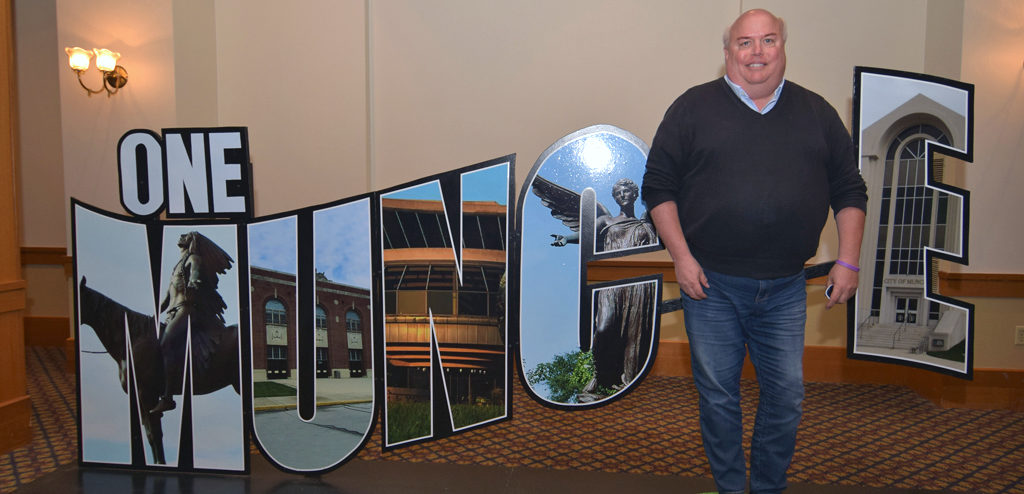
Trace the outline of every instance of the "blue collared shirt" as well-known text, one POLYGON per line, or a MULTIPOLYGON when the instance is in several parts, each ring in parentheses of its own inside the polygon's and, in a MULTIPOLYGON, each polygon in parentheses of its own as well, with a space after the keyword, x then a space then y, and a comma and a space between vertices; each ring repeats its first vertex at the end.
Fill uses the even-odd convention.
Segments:
POLYGON ((725 80, 739 99, 751 109, 763 115, 769 112, 776 104, 778 100, 785 82, 784 78, 779 85, 774 91, 772 99, 765 105, 763 109, 758 109, 756 104, 743 88, 729 79, 728 75, 725 75, 725 80))

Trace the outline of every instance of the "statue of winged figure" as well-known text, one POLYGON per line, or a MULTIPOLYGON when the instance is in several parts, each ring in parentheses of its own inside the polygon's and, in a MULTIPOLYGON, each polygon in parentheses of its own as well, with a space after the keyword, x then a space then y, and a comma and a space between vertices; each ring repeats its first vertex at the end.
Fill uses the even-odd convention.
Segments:
MULTIPOLYGON (((594 329, 592 348, 595 367, 595 377, 577 398, 581 401, 592 401, 601 398, 605 390, 617 390, 627 385, 636 378, 646 357, 645 351, 650 340, 651 317, 655 317, 654 312, 647 309, 654 303, 654 290, 648 284, 636 284, 599 290, 594 310, 594 329)), ((614 215, 604 206, 598 202, 596 206, 595 233, 595 252, 607 252, 649 245, 658 241, 652 221, 646 211, 640 219, 635 216, 635 203, 639 197, 639 189, 635 182, 623 177, 612 186, 612 196, 620 208, 619 215, 614 215)), ((567 235, 553 234, 552 246, 561 247, 571 243, 579 243, 580 229, 580 194, 552 182, 538 175, 534 179, 531 189, 545 207, 551 209, 551 215, 571 230, 567 235)))
MULTIPOLYGON (((599 202, 597 204, 595 227, 597 235, 594 248, 598 253, 648 245, 656 242, 656 235, 653 224, 646 211, 640 219, 635 216, 635 203, 639 196, 639 187, 630 179, 622 178, 613 185, 612 196, 621 209, 619 215, 613 216, 609 209, 599 202)), ((579 243, 580 220, 579 215, 580 194, 556 184, 540 176, 536 176, 531 189, 545 207, 549 208, 553 217, 559 220, 573 232, 566 235, 550 234, 554 239, 552 246, 563 246, 569 243, 579 243)))

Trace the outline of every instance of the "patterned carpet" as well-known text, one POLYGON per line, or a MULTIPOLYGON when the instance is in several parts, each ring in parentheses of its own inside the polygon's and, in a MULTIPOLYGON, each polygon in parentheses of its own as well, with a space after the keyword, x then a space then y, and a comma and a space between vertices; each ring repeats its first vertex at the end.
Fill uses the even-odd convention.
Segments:
MULTIPOLYGON (((973 493, 1024 493, 1024 413, 999 410, 940 409, 907 389, 895 386, 808 383, 804 418, 789 479, 795 482, 852 486, 887 487, 973 493)), ((565 412, 548 409, 530 400, 516 382, 513 420, 446 439, 381 453, 379 431, 359 455, 361 459, 512 466, 699 477, 709 476, 697 425, 697 395, 690 378, 650 377, 633 394, 615 403, 592 411, 565 412)), ((58 348, 28 347, 27 352, 29 392, 33 402, 33 443, 0 456, 0 492, 7 492, 76 459, 74 378, 63 372, 63 355, 58 348)), ((753 381, 743 382, 748 439, 757 388, 753 381)))
MULTIPOLYGON (((892 386, 822 383, 807 383, 804 412, 796 454, 788 475, 792 482, 979 493, 1024 493, 1024 414, 1002 410, 942 409, 904 387, 892 386)), ((697 393, 691 378, 653 376, 626 398, 597 410, 569 412, 553 411, 530 400, 517 384, 514 394, 514 420, 459 436, 381 454, 377 437, 359 454, 361 458, 496 465, 702 477, 711 477, 704 457, 697 419, 697 393)), ((757 384, 745 380, 743 386, 745 437, 748 448, 756 403, 757 384)))
POLYGON ((59 466, 75 462, 77 458, 75 380, 73 375, 64 372, 65 360, 63 351, 56 347, 26 347, 27 386, 32 405, 31 427, 34 439, 28 445, 0 455, 0 492, 10 492, 19 486, 47 473, 55 471, 59 466))

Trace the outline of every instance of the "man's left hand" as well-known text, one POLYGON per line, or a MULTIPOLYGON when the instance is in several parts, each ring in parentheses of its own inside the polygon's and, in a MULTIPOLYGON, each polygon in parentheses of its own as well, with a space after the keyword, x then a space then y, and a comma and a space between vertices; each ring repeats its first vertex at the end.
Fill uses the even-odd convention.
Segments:
POLYGON ((827 284, 833 286, 830 298, 825 309, 830 309, 835 305, 844 303, 856 294, 858 283, 858 273, 846 267, 837 264, 832 267, 829 273, 827 280, 827 284))

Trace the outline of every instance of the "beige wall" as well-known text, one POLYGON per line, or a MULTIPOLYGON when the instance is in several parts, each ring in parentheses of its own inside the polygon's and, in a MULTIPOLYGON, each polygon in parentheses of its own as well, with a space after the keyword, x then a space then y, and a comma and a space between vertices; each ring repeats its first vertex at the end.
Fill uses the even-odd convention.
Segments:
POLYGON ((1024 321, 1024 306, 1018 298, 994 298, 964 297, 964 301, 975 305, 976 318, 975 323, 975 368, 1012 369, 1024 369, 1024 346, 1014 345, 1014 329, 1024 321))
MULTIPOLYGON (((991 273, 1024 273, 1024 260, 1020 247, 1024 239, 1024 220, 1012 202, 1024 189, 1024 172, 1021 167, 1024 154, 1024 72, 1024 3, 1013 0, 965 1, 963 24, 963 49, 962 80, 975 84, 975 162, 964 166, 964 186, 971 191, 970 265, 956 268, 964 272, 991 273)), ((1024 303, 1019 299, 989 298, 966 298, 976 309, 975 334, 976 367, 1024 369, 1024 346, 1013 345, 1015 326, 1024 325, 1024 303)))
POLYGON ((513 2, 460 0, 430 3, 407 1, 373 2, 373 54, 375 158, 374 178, 378 187, 515 152, 519 178, 524 177, 539 155, 558 138, 586 126, 602 123, 620 126, 649 142, 665 109, 685 87, 716 77, 722 64, 720 26, 735 14, 736 4, 716 1, 697 2, 661 1, 629 2, 578 0, 551 2, 513 2))
MULTIPOLYGON (((57 58, 54 62, 60 64, 60 94, 64 168, 64 186, 66 197, 75 197, 110 211, 123 212, 119 202, 116 146, 120 137, 129 130, 141 128, 158 130, 176 125, 174 82, 174 59, 171 3, 166 1, 135 2, 116 0, 97 0, 86 2, 71 0, 57 0, 57 58), (80 46, 84 48, 108 48, 123 54, 121 63, 128 71, 128 85, 115 96, 95 95, 88 97, 79 86, 74 73, 67 66, 63 50, 64 46, 80 46)), ((100 84, 99 72, 94 67, 82 77, 95 88, 100 84)))
MULTIPOLYGON (((962 76, 965 81, 975 84, 975 159, 965 174, 965 185, 972 193, 970 266, 961 270, 967 272, 1024 273, 1024 259, 1020 247, 1024 238, 1024 221, 1012 199, 1019 198, 1024 187, 1024 172, 1021 168, 1024 153, 1024 39, 1024 2, 1011 0, 965 2, 962 76)), ((1024 324, 1023 318, 1016 324, 1024 324)))
MULTIPOLYGON (((54 0, 16 0, 12 2, 15 31, 15 56, 19 64, 15 76, 17 87, 18 131, 16 144, 19 156, 17 171, 19 194, 22 198, 19 222, 21 246, 58 247, 65 245, 67 206, 64 191, 59 73, 61 67, 54 63, 56 56, 53 51, 57 44, 56 5, 54 0), (36 61, 43 60, 47 63, 19 63, 25 60, 36 61)), ((64 279, 62 267, 30 265, 24 267, 23 274, 28 286, 25 315, 67 316, 69 312, 67 290, 38 289, 34 287, 62 287, 64 279)))
MULTIPOLYGON (((962 271, 982 273, 1024 273, 1024 258, 1016 247, 1024 240, 1019 215, 999 214, 1006 201, 1024 187, 1024 173, 1017 172, 1024 124, 1021 92, 1024 4, 1013 0, 865 0, 856 2, 835 0, 646 0, 642 2, 580 0, 532 1, 309 0, 298 2, 223 0, 73 1, 40 2, 20 0, 15 5, 53 23, 50 34, 19 67, 58 75, 57 87, 33 99, 50 101, 31 128, 23 122, 23 147, 39 147, 23 155, 22 169, 49 166, 64 177, 61 197, 42 175, 24 176, 23 189, 41 192, 24 200, 25 245, 48 245, 66 238, 66 197, 74 196, 108 210, 119 211, 115 149, 118 138, 131 128, 247 125, 254 168, 256 214, 263 215, 326 202, 515 152, 520 182, 544 148, 574 130, 597 123, 618 125, 649 142, 666 107, 683 89, 722 74, 721 32, 740 10, 763 6, 788 19, 788 78, 825 95, 849 125, 855 64, 959 77, 977 85, 976 161, 955 174, 972 192, 971 264, 962 271), (65 64, 65 45, 106 46, 121 52, 130 80, 120 95, 86 97, 65 64)), ((979 303, 977 326, 978 367, 1024 367, 1023 347, 1006 348, 1019 301, 1010 300, 995 309, 979 303)), ((818 315, 812 286, 808 344, 844 345, 845 321, 834 312, 818 315)), ((816 262, 835 257, 834 225, 828 224, 816 262)))
POLYGON ((182 127, 204 127, 218 121, 218 72, 216 50, 216 27, 215 4, 206 0, 175 0, 173 4, 174 58, 175 76, 175 108, 177 119, 176 125, 182 127))
POLYGON ((57 42, 57 27, 54 22, 56 7, 54 0, 15 0, 13 4, 18 68, 16 72, 17 88, 19 138, 17 143, 20 156, 18 176, 22 192, 30 194, 21 204, 23 219, 38 218, 46 221, 20 221, 22 245, 41 246, 64 246, 67 207, 64 200, 63 177, 62 141, 58 76, 61 68, 55 63, 56 55, 52 52, 57 42), (34 60, 44 59, 48 63, 19 63, 23 60, 34 60))
POLYGON ((305 0, 296 6, 293 2, 225 0, 216 2, 216 46, 208 49, 217 56, 217 96, 219 125, 240 125, 249 127, 250 153, 254 169, 255 213, 262 215, 308 206, 368 192, 365 18, 364 1, 305 0))

